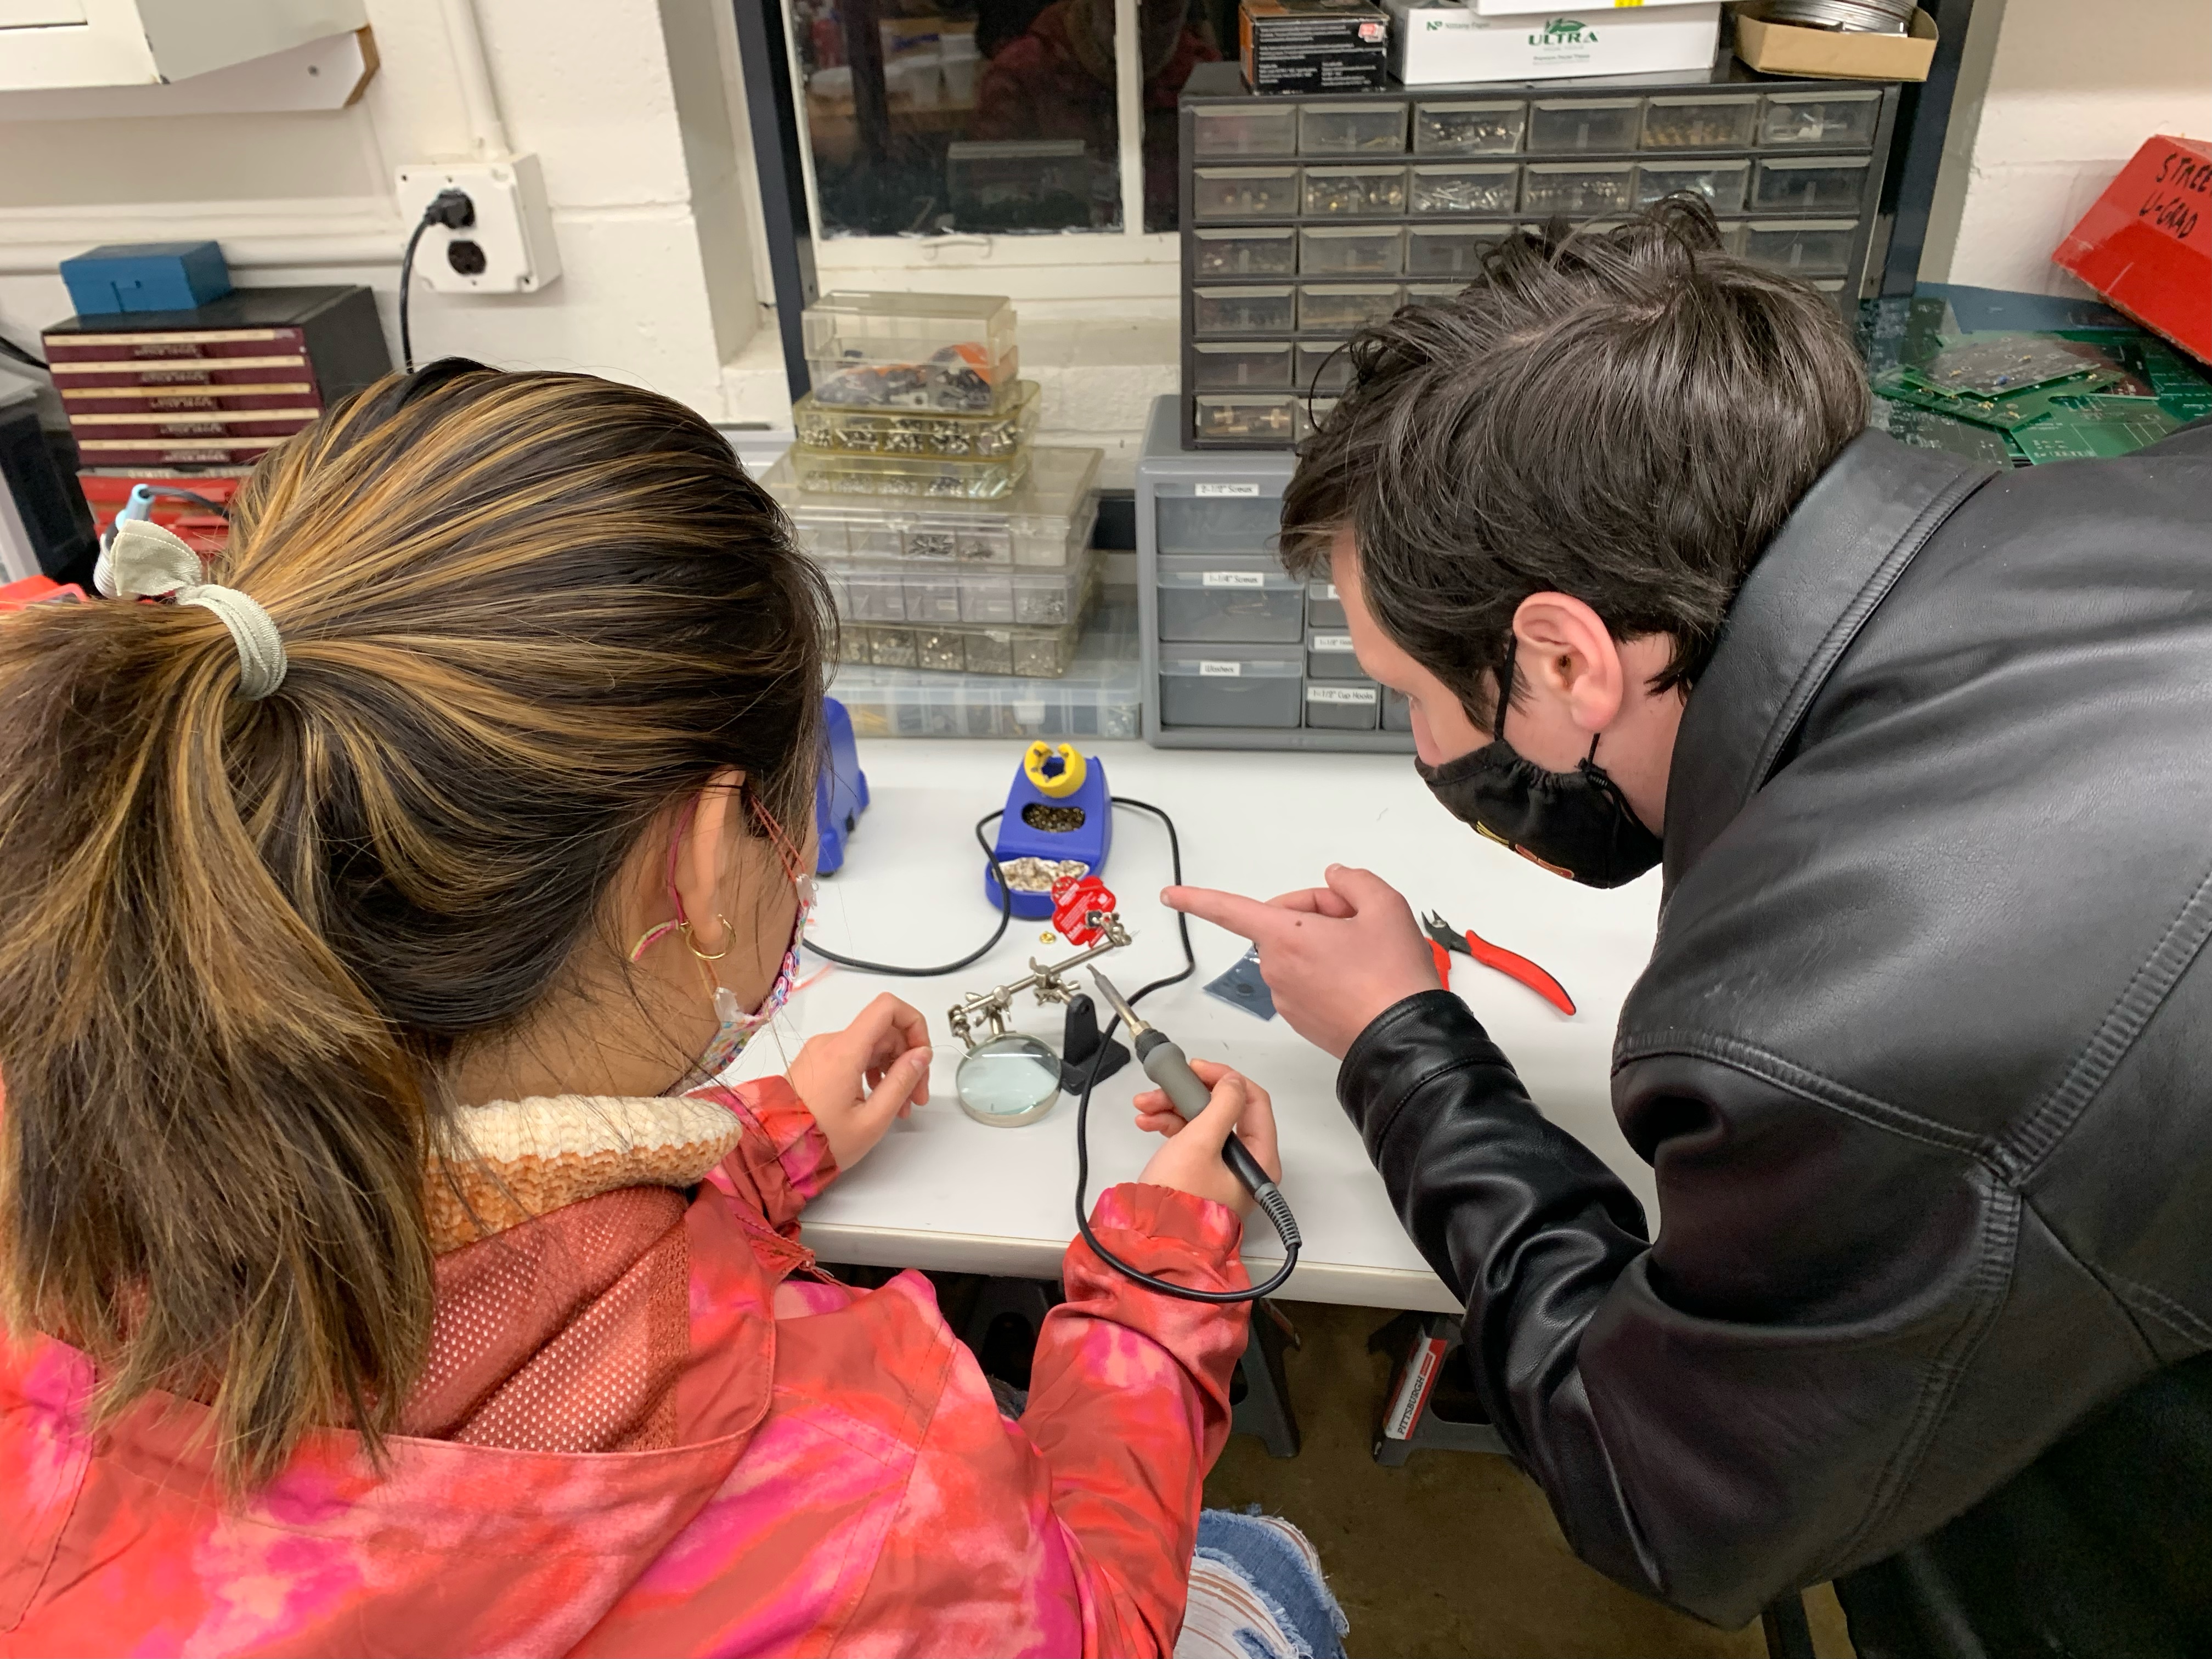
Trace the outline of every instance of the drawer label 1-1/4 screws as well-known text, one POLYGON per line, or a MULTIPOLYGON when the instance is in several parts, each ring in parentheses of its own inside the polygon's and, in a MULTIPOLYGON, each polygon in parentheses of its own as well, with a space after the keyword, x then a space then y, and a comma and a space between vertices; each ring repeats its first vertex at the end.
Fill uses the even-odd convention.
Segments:
POLYGON ((1202 660, 1198 664, 1200 678, 1222 677, 1234 678, 1241 676, 1241 664, 1234 660, 1202 660))
POLYGON ((1235 483, 1212 483, 1201 482, 1194 484, 1194 495, 1198 498, 1256 498, 1261 493, 1260 485, 1255 482, 1235 483))
POLYGON ((1202 574, 1202 586, 1208 588, 1263 588, 1266 584, 1265 573, 1257 571, 1206 571, 1202 574))
POLYGON ((1318 653, 1351 653, 1354 647, 1350 634, 1316 634, 1309 640, 1310 649, 1318 653))
POLYGON ((1311 703, 1363 706, 1372 706, 1377 700, 1377 690, 1373 687, 1335 687, 1309 685, 1305 690, 1305 701, 1311 703))

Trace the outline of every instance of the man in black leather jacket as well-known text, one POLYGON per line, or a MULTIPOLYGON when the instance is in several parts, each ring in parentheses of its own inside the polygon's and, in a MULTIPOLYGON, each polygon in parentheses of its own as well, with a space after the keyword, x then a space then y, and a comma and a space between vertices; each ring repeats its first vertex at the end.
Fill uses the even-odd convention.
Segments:
POLYGON ((1454 812, 1559 872, 1607 886, 1664 859, 1656 950, 1621 1013, 1612 1081, 1617 1119, 1657 1176, 1658 1231, 1598 1158, 1545 1121, 1466 1006, 1437 985, 1403 899, 1358 870, 1268 904, 1185 888, 1175 902, 1252 938, 1285 1017, 1343 1059, 1338 1087, 1413 1240, 1465 1303, 1468 1354, 1483 1403, 1583 1558, 1620 1581, 1729 1626, 1796 1588, 1834 1577, 1861 1654, 2174 1654, 2212 1649, 2212 422, 2124 459, 1997 472, 1863 431, 1866 391, 1846 338, 1808 290, 1716 253, 1703 214, 1674 207, 1604 237, 1516 245, 1462 299, 1403 313, 1354 346, 1355 386, 1305 453, 1285 507, 1285 561, 1335 571, 1368 671, 1414 696, 1423 772, 1454 812))

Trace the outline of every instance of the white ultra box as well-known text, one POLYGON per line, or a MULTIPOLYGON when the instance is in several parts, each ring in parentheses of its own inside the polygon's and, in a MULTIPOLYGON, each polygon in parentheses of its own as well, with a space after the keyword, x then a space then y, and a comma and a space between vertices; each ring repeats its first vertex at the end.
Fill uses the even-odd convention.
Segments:
POLYGON ((1506 16, 1484 15, 1458 0, 1419 4, 1417 0, 1385 0, 1394 22, 1389 40, 1393 76, 1407 86, 1695 70, 1709 69, 1717 53, 1722 6, 1713 0, 1506 16))
MULTIPOLYGON (((1559 0, 1462 0, 1468 9, 1486 16, 1520 15, 1537 13, 1557 14, 1559 0)), ((1608 0, 1612 9, 1626 9, 1662 6, 1711 3, 1711 0, 1608 0)), ((1607 0, 1578 0, 1574 9, 1577 15, 1586 15, 1608 9, 1607 0)))

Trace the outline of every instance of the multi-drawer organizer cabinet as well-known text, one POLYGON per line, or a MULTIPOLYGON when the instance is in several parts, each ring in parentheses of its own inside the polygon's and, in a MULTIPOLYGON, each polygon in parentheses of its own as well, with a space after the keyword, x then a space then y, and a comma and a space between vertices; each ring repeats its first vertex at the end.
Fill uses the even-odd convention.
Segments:
POLYGON ((240 289, 190 311, 104 313, 69 319, 43 331, 42 343, 84 469, 94 471, 222 470, 240 471, 341 398, 390 371, 391 362, 370 291, 359 286, 240 289))
POLYGON ((1851 307, 1859 296, 1899 99, 1897 85, 1753 77, 1732 62, 1700 80, 1623 88, 1620 79, 1266 97, 1246 92, 1233 64, 1203 65, 1191 76, 1181 100, 1183 392, 1181 433, 1193 447, 1286 448, 1304 434, 1347 378, 1342 344, 1352 331, 1408 303, 1454 295, 1477 272, 1484 250, 1517 228, 1541 226, 1555 216, 1599 225, 1680 190, 1705 195, 1721 221, 1727 246, 1805 276, 1851 307))
POLYGON ((1285 574, 1276 555, 1277 522, 1294 462, 1289 454, 1189 453, 1181 447, 1176 399, 1157 400, 1137 470, 1139 632, 1143 652, 1145 736, 1160 746, 1411 750, 1409 711, 1404 700, 1364 677, 1352 650, 1341 603, 1328 580, 1303 580, 1285 574))

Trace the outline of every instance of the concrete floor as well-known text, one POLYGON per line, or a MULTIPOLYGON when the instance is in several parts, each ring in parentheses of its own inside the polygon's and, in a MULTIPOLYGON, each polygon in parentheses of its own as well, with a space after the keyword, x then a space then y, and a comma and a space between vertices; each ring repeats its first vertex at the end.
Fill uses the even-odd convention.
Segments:
MULTIPOLYGON (((1578 1659, 1583 1656, 1757 1656, 1767 1651, 1759 1626, 1723 1632, 1610 1583, 1571 1555, 1540 1491, 1503 1457, 1440 1451, 1418 1451, 1402 1468, 1382 1468, 1370 1459, 1371 1431, 1391 1365, 1388 1356, 1366 1352, 1367 1338, 1389 1317, 1379 1310, 1283 1304, 1304 1344, 1285 1355, 1289 1384, 1304 1441, 1298 1457, 1277 1461, 1251 1436, 1233 1436, 1205 1488, 1209 1505, 1239 1508, 1255 1503, 1300 1525, 1316 1547, 1352 1626, 1346 1650, 1352 1659, 1428 1659, 1429 1656, 1578 1659)), ((1807 1597, 1819 1659, 1850 1659, 1841 1610, 1825 1585, 1807 1597)))

